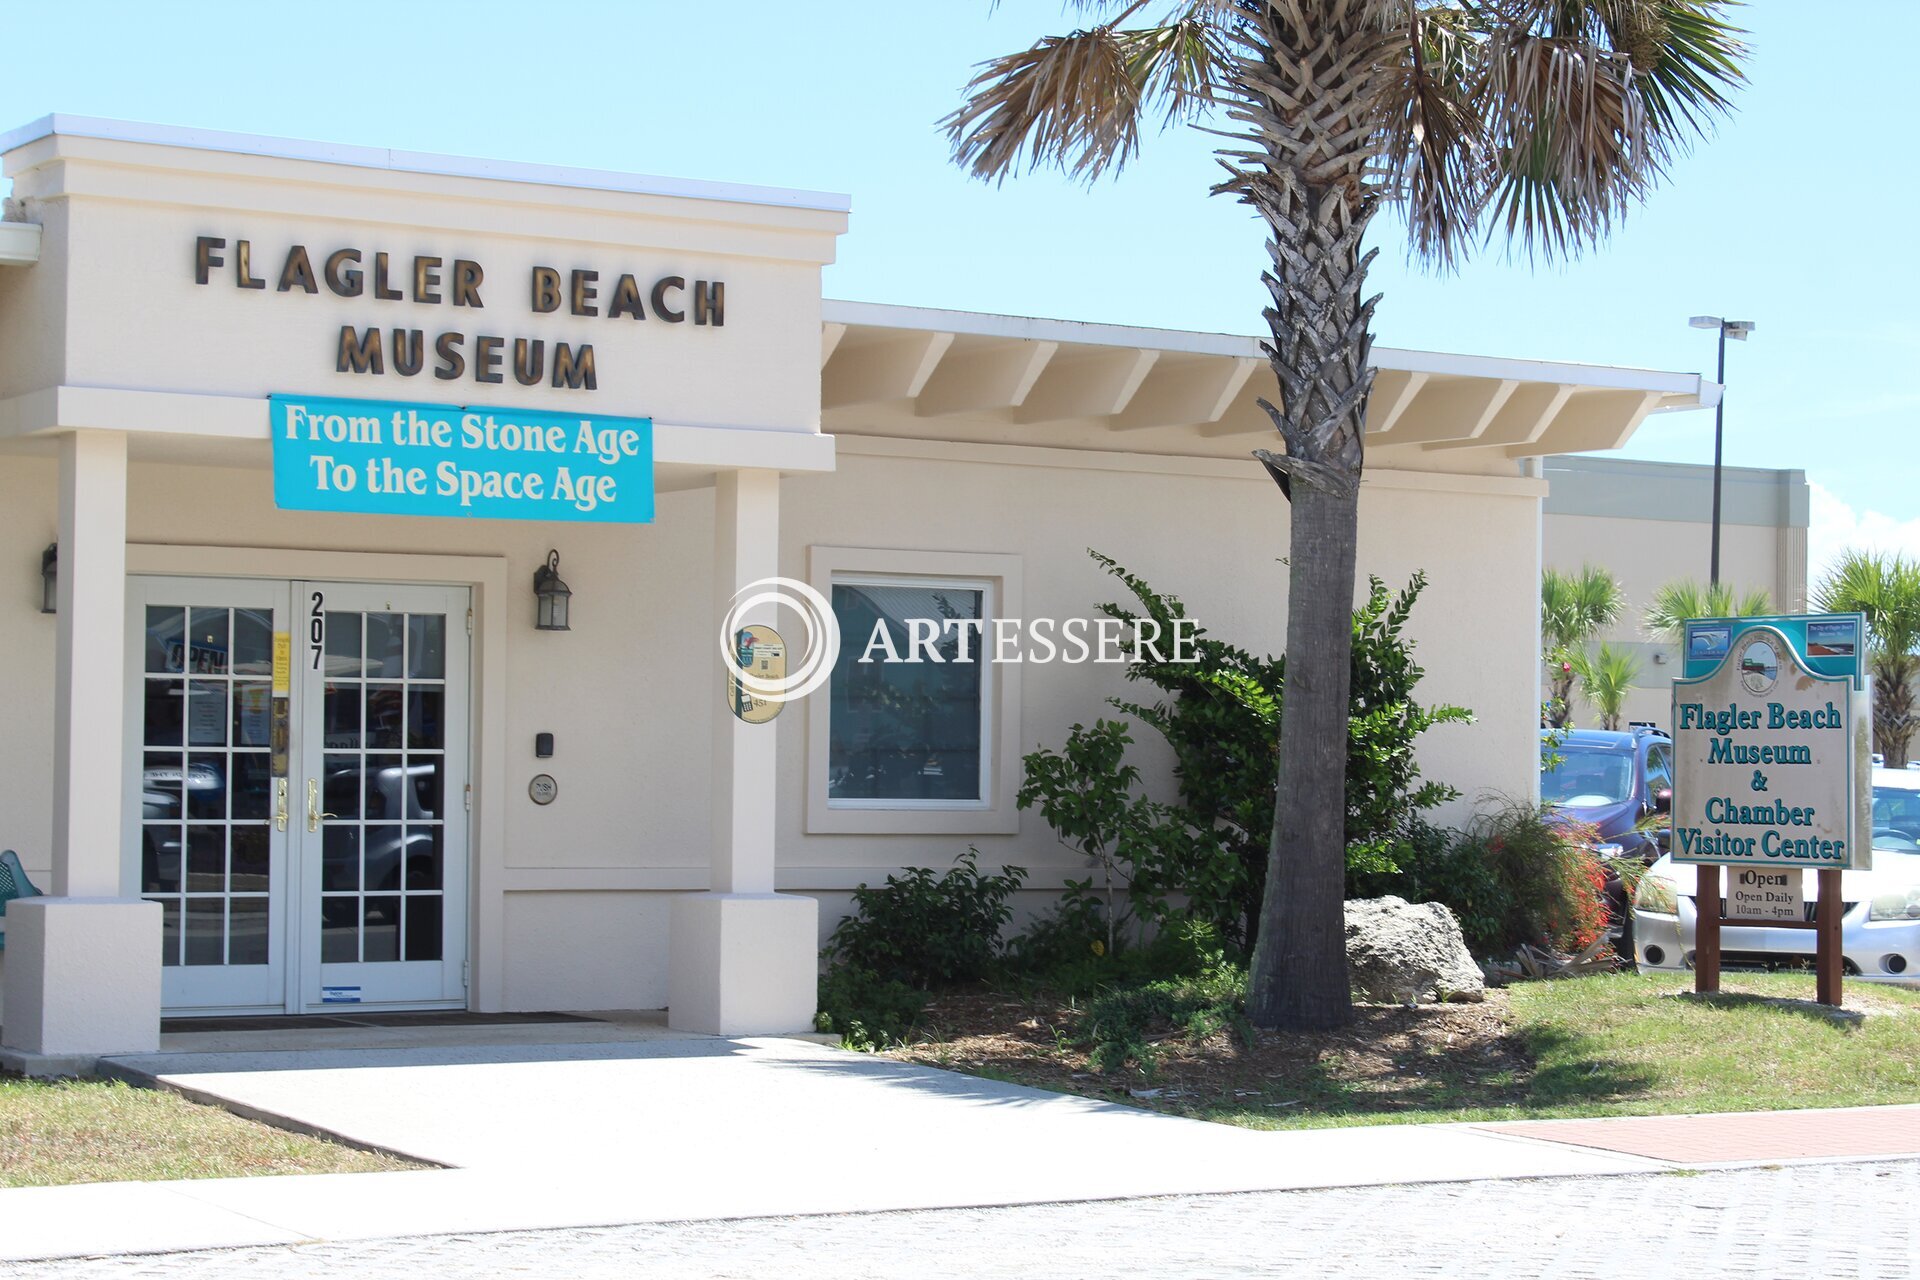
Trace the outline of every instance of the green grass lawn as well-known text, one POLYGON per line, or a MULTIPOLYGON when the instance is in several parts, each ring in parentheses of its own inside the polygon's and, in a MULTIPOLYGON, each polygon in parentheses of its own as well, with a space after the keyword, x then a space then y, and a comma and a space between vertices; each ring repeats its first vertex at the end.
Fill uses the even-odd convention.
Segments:
POLYGON ((1326 1033, 1261 1033, 1252 1044, 1217 1019, 1202 1024, 1151 1017, 1137 1028, 1143 1044, 1118 1067, 1094 1061, 1086 1005, 1048 995, 985 992, 936 1004, 920 1034, 889 1057, 1175 1114, 1264 1129, 1807 1108, 1920 1101, 1920 992, 1849 983, 1844 1014, 1814 1004, 1812 976, 1728 974, 1722 995, 1694 998, 1690 978, 1625 973, 1517 984, 1477 1004, 1419 1007, 1359 1005, 1351 1025, 1326 1033))
POLYGON ((1381 1123, 1500 1120, 1806 1108, 1920 1102, 1920 992, 1856 984, 1847 987, 1846 1016, 1813 1004, 1814 980, 1796 975, 1728 975, 1719 997, 1695 998, 1688 979, 1618 974, 1521 985, 1512 988, 1510 1035, 1530 1065, 1484 1072, 1427 1044, 1399 1059, 1395 1080, 1348 1081, 1321 1063, 1288 1078, 1272 1080, 1259 1096, 1197 1106, 1187 1113, 1255 1128, 1290 1128, 1381 1123), (1299 1102, 1277 1110, 1269 1105, 1279 1093, 1299 1102))
POLYGON ((118 1082, 43 1082, 0 1078, 0 1188, 125 1180, 155 1180, 305 1173, 395 1170, 420 1167, 409 1162, 279 1130, 164 1091, 134 1088, 118 1082))

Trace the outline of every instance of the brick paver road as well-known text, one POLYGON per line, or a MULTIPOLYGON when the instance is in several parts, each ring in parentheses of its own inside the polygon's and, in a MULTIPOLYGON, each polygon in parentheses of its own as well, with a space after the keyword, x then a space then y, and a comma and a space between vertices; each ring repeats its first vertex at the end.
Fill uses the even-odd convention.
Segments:
POLYGON ((0 1277, 95 1280, 268 1278, 272 1280, 473 1277, 652 1277, 790 1280, 959 1276, 1001 1278, 1140 1276, 1192 1278, 1297 1275, 1341 1277, 1552 1277, 1557 1280, 1698 1277, 1920 1277, 1920 1161, 1799 1166, 1706 1173, 1267 1193, 1056 1205, 460 1236, 0 1266, 0 1277))

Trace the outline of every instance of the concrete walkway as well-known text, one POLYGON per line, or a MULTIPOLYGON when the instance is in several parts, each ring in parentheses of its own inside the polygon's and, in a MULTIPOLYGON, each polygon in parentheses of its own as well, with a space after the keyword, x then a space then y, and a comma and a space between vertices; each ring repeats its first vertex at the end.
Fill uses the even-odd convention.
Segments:
MULTIPOLYGON (((775 1216, 1101 1200, 1126 1197, 1667 1171, 1679 1163, 1632 1151, 1645 1135, 1624 1135, 1615 1151, 1593 1125, 1561 1137, 1544 1125, 1433 1125, 1258 1133, 896 1063, 796 1040, 684 1038, 662 1034, 607 1043, 460 1045, 169 1055, 114 1060, 114 1069, 248 1112, 449 1167, 417 1172, 115 1184, 0 1190, 0 1259, 17 1260, 301 1242, 775 1216)), ((1920 1108, 1891 1108, 1911 1136, 1909 1149, 1920 1153, 1920 1108)), ((1752 1160, 1780 1159, 1761 1144, 1752 1160)))

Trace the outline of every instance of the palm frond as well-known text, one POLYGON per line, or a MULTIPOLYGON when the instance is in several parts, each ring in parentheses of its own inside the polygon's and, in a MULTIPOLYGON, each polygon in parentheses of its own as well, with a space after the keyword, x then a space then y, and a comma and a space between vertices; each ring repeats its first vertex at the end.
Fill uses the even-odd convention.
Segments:
POLYGON ((1376 110, 1385 123, 1380 174, 1389 195, 1403 203, 1413 255, 1448 266, 1470 244, 1480 211, 1484 185, 1484 125, 1471 100, 1479 78, 1474 34, 1463 11, 1447 8, 1428 10, 1410 4, 1378 83, 1376 110))
POLYGON ((1041 40, 1028 49, 985 61, 965 89, 963 104, 941 121, 956 160, 982 180, 1003 181, 1009 173, 1055 164, 1073 178, 1092 182, 1111 169, 1117 171, 1137 154, 1143 117, 1156 111, 1163 125, 1194 118, 1213 105, 1231 55, 1216 19, 1228 8, 1217 0, 1186 0, 1154 25, 1128 28, 1120 25, 1144 9, 1146 0, 1134 0, 1108 23, 1041 40))
POLYGON ((1625 607, 1624 593, 1618 581, 1605 569, 1587 563, 1578 572, 1566 573, 1550 568, 1543 570, 1541 581, 1541 635, 1550 650, 1570 650, 1582 646, 1601 629, 1617 621, 1625 607))
POLYGON ((1642 628, 1650 636, 1678 646, 1682 642, 1685 620, 1696 618, 1734 618, 1764 615, 1773 611, 1769 594, 1764 588, 1738 589, 1729 584, 1706 585, 1691 579, 1675 579, 1657 588, 1643 615, 1642 628))
POLYGON ((1902 657, 1920 649, 1920 562, 1905 557, 1850 549, 1833 565, 1814 592, 1816 607, 1827 612, 1865 614, 1871 647, 1881 656, 1902 657))
POLYGON ((1628 651, 1603 642, 1593 651, 1578 650, 1571 659, 1583 696, 1601 717, 1601 729, 1618 730, 1626 697, 1634 690, 1642 668, 1639 659, 1628 651))
POLYGON ((1485 118, 1487 236, 1500 232, 1529 257, 1564 258, 1600 241, 1664 176, 1672 159, 1709 131, 1715 118, 1731 109, 1731 94, 1742 83, 1743 33, 1722 15, 1736 0, 1458 0, 1482 40, 1469 46, 1483 63, 1483 77, 1471 95, 1485 118))

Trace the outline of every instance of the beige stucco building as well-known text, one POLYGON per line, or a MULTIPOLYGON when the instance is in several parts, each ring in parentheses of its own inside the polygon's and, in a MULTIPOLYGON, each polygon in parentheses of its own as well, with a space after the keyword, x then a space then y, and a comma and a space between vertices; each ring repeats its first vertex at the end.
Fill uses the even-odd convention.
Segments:
MULTIPOLYGON (((14 194, 0 232, 0 540, 14 573, 0 600, 7 733, 0 735, 0 835, 52 897, 15 902, 6 916, 4 1047, 18 1056, 150 1049, 161 1016, 369 1009, 666 1009, 678 1027, 729 1032, 793 1030, 812 1018, 817 946, 855 886, 906 864, 944 865, 966 848, 1029 867, 1039 894, 1082 870, 1013 799, 1021 752, 1052 744, 1127 688, 1115 663, 977 662, 922 676, 862 665, 850 639, 827 686, 763 724, 733 714, 721 623, 739 589, 775 576, 815 586, 852 637, 926 618, 966 627, 1090 617, 1116 587, 1084 553, 1094 547, 1180 597, 1215 635, 1278 650, 1284 630, 1288 512, 1251 450, 1273 438, 1256 398, 1276 391, 1254 339, 824 301, 820 277, 849 221, 846 198, 51 117, 0 138, 14 194), (569 630, 536 629, 535 580, 552 553, 571 593, 569 630), (53 544, 56 609, 41 612, 42 552, 53 544), (595 452, 624 430, 646 456, 595 452)), ((1718 389, 1691 375, 1377 348, 1359 565, 1395 584, 1429 574, 1414 624, 1431 696, 1472 707, 1478 722, 1434 731, 1425 770, 1467 792, 1526 793, 1536 778, 1537 584, 1545 455, 1620 447, 1649 413, 1708 404, 1718 389)), ((799 666, 802 629, 791 614, 758 604, 739 618, 780 628, 799 666)))
MULTIPOLYGON (((1659 586, 1682 578, 1705 584, 1709 577, 1712 498, 1712 466, 1591 457, 1560 457, 1545 459, 1544 556, 1546 566, 1570 572, 1590 563, 1610 571, 1621 584, 1628 607, 1618 622, 1599 638, 1634 654, 1641 673, 1626 703, 1624 718, 1669 727, 1671 716, 1670 682, 1677 670, 1678 649, 1650 636, 1644 628, 1645 609, 1659 586)), ((1722 467, 1721 580, 1737 592, 1765 591, 1775 612, 1794 613, 1807 609, 1810 492, 1804 471, 1722 467)), ((1573 720, 1577 727, 1599 727, 1597 715, 1575 687, 1573 720)))

